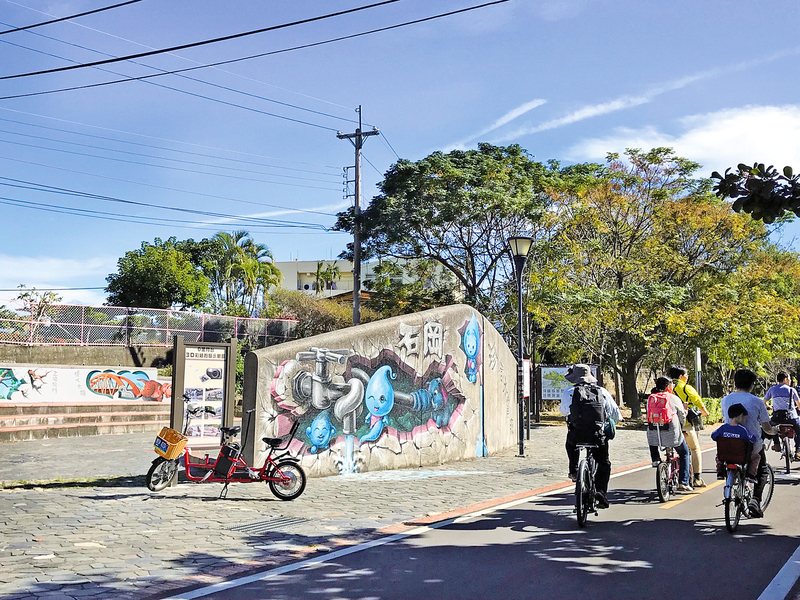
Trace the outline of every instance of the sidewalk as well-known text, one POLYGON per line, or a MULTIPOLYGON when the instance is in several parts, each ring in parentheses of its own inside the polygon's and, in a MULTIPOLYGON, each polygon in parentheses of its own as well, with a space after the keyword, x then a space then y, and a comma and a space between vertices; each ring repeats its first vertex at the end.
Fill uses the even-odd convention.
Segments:
MULTIPOLYGON (((153 433, 31 441, 0 445, 5 460, 0 468, 0 480, 52 480, 32 489, 7 485, 0 493, 0 598, 110 598, 121 600, 162 597, 169 592, 275 566, 405 529, 408 522, 436 522, 475 505, 490 506, 502 499, 549 486, 568 485, 563 426, 541 425, 533 427, 524 458, 515 457, 515 448, 490 457, 415 469, 309 479, 305 493, 293 502, 280 502, 261 484, 232 484, 226 500, 216 500, 222 484, 183 484, 155 494, 144 488, 144 476, 154 456, 152 449, 153 433), (99 476, 103 481, 84 484, 66 484, 56 481, 99 476)), ((614 469, 649 462, 645 431, 619 429, 610 449, 614 469)), ((701 445, 709 443, 708 432, 701 432, 701 445)))

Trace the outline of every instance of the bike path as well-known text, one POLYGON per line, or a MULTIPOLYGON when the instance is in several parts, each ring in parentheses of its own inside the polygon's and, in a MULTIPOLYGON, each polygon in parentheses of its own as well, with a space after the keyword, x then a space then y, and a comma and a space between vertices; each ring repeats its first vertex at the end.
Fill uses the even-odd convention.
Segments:
POLYGON ((452 600, 494 597, 511 599, 540 597, 570 599, 584 596, 589 589, 593 598, 638 599, 661 599, 674 593, 685 599, 774 600, 785 597, 794 582, 789 578, 774 584, 785 564, 792 565, 799 554, 800 524, 789 518, 798 502, 798 477, 777 476, 774 497, 763 519, 743 519, 735 535, 725 529, 721 481, 661 504, 654 489, 655 469, 644 467, 615 477, 610 485, 611 508, 590 516, 587 528, 578 528, 573 508, 572 488, 544 492, 533 498, 515 500, 479 516, 468 515, 331 556, 311 560, 246 579, 222 589, 207 588, 171 597, 177 599, 209 598, 215 600, 320 598, 385 600, 416 597, 452 600))

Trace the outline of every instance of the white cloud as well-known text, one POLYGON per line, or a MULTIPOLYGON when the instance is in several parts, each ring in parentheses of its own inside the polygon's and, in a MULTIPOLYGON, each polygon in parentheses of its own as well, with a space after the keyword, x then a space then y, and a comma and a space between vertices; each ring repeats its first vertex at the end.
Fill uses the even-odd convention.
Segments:
MULTIPOLYGON (((24 284, 29 288, 35 287, 41 289, 60 287, 102 287, 106 286, 105 277, 116 270, 117 257, 95 257, 84 259, 68 259, 53 257, 35 257, 0 255, 0 289, 16 290, 18 284, 24 284)), ((102 304, 106 296, 102 290, 71 290, 55 291, 67 303, 102 304)), ((0 292, 0 302, 14 298, 18 292, 0 292)))
POLYGON ((784 58, 800 54, 800 47, 796 47, 779 51, 770 55, 756 59, 742 62, 724 67, 694 73, 677 79, 652 86, 642 94, 634 96, 625 95, 615 99, 597 104, 584 106, 562 117, 556 118, 534 126, 526 126, 506 134, 491 142, 496 144, 515 139, 521 136, 528 135, 568 125, 591 118, 631 108, 651 102, 657 97, 668 92, 678 90, 699 81, 716 77, 721 75, 739 72, 743 71, 784 58))
POLYGON ((566 159, 575 161, 602 160, 608 152, 622 152, 627 148, 640 148, 646 150, 660 146, 673 147, 678 155, 700 163, 704 167, 701 174, 708 175, 714 170, 722 171, 728 167, 734 167, 741 162, 747 163, 764 162, 780 168, 789 164, 796 170, 800 169, 800 145, 796 144, 800 136, 800 105, 781 106, 750 106, 685 117, 678 122, 681 133, 669 134, 651 126, 639 129, 619 128, 607 137, 587 139, 571 147, 566 153, 566 159))
POLYGON ((495 130, 503 126, 534 109, 548 102, 543 99, 534 99, 519 106, 509 111, 496 120, 491 124, 482 130, 465 138, 451 145, 446 149, 466 149, 466 146, 470 141, 483 136, 490 132, 495 130))

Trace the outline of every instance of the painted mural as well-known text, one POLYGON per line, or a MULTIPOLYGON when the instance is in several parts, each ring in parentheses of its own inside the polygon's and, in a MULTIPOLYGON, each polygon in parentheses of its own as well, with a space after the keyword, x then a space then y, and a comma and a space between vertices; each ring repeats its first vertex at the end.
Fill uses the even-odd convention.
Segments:
POLYGON ((99 369, 28 366, 14 365, 12 366, 0 366, 0 401, 23 402, 60 402, 83 401, 132 400, 148 400, 168 403, 171 397, 171 383, 156 381, 157 373, 156 369, 131 370, 118 368, 99 369))
POLYGON ((461 417, 466 396, 458 386, 460 368, 470 384, 479 383, 481 330, 474 316, 462 326, 459 333, 466 360, 459 363, 454 356, 444 353, 445 326, 440 322, 428 321, 421 327, 400 323, 394 348, 385 348, 370 356, 348 349, 311 348, 280 364, 270 385, 270 395, 279 408, 278 420, 300 420, 300 434, 294 450, 306 454, 334 453, 336 467, 341 474, 359 472, 365 463, 363 455, 368 446, 397 447, 433 430, 451 436, 451 425, 461 417))

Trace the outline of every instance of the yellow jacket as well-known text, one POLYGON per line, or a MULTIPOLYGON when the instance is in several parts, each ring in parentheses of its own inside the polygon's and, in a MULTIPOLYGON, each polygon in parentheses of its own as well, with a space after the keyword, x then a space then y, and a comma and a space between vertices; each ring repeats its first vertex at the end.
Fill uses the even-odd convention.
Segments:
MULTIPOLYGON (((673 387, 673 393, 678 396, 681 400, 689 406, 697 408, 701 413, 704 416, 708 415, 708 411, 702 401, 701 397, 694 387, 685 382, 680 379, 677 379, 673 387)), ((687 420, 683 430, 687 431, 694 426, 687 420)))

